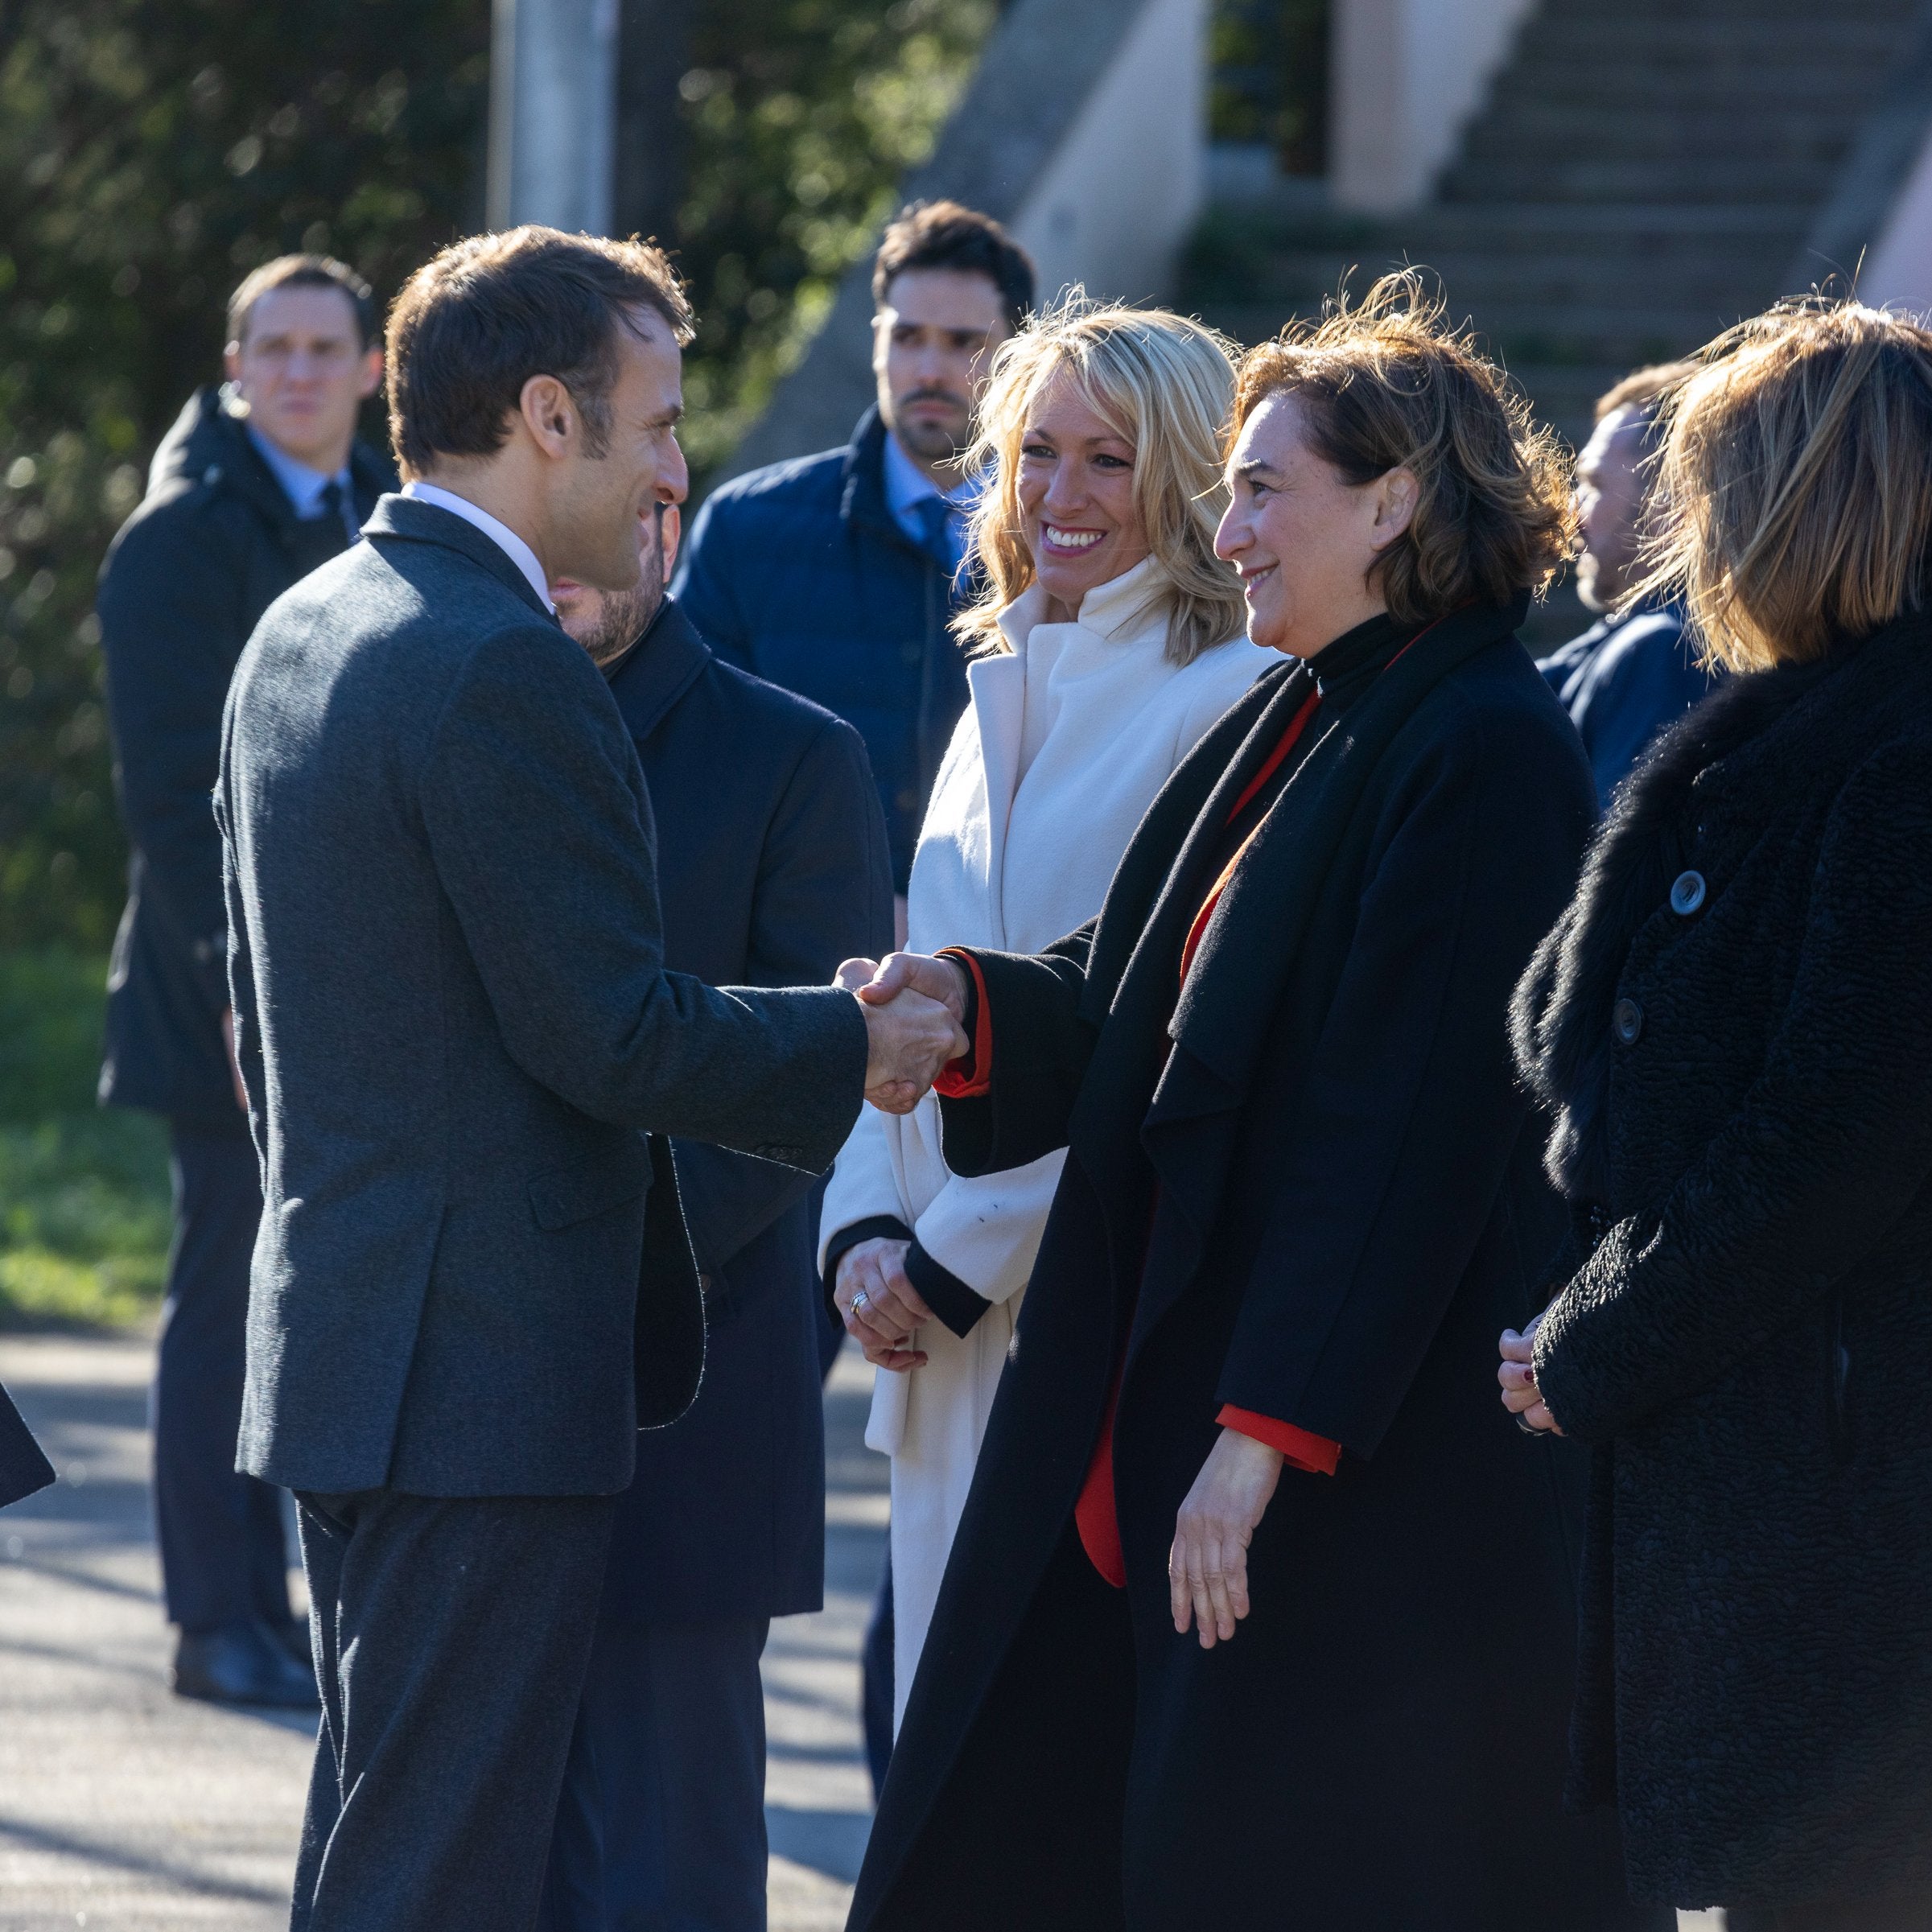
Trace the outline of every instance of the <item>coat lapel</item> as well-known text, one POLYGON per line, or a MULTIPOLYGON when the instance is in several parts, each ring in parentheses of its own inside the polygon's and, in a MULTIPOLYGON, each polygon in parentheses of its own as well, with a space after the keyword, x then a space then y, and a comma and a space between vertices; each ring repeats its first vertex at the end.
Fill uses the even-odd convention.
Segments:
POLYGON ((609 674, 609 686, 634 741, 642 743, 704 671, 712 658, 708 647, 677 604, 667 598, 641 639, 609 674))

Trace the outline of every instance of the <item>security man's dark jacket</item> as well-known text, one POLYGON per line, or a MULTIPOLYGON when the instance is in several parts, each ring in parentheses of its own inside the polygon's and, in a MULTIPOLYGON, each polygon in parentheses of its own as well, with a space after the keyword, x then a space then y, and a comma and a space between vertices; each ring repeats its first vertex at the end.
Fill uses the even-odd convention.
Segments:
POLYGON ((262 1169, 264 1210, 251 1275, 239 1467, 283 1487, 338 1493, 378 1486, 429 1497, 617 1494, 632 1481, 640 1423, 668 1423, 690 1407, 702 1374, 704 1321, 665 1135, 702 1139, 817 1174, 829 1168, 859 1114, 868 1028, 852 998, 830 987, 721 988, 664 970, 651 805, 633 744, 605 682, 504 550, 464 519, 430 504, 392 495, 377 503, 361 542, 284 594, 257 624, 231 683, 215 801, 222 828, 237 1052, 262 1169))
MULTIPOLYGON (((219 834, 211 811, 223 706, 235 663, 262 613, 289 586, 348 546, 348 531, 340 517, 301 520, 238 418, 225 413, 218 391, 208 386, 193 395, 154 455, 146 496, 116 538, 103 569, 98 598, 118 792, 130 850, 129 899, 113 950, 101 1098, 107 1103, 154 1110, 192 1124, 240 1127, 218 1020, 228 1000, 219 834)), ((358 443, 350 463, 358 521, 394 480, 385 459, 358 443)))
POLYGON ((886 427, 875 407, 862 417, 848 447, 768 466, 732 480, 711 496, 694 521, 672 590, 711 648, 727 661, 822 705, 858 727, 867 746, 888 826, 896 890, 904 892, 929 789, 967 696, 965 653, 947 628, 963 591, 941 558, 917 544, 893 517, 884 487, 886 427))
MULTIPOLYGON (((809 1176, 768 1162, 684 1139, 674 1144, 685 1214, 706 1288, 708 1339, 704 1379, 694 1408, 669 1428, 640 1437, 637 1473, 620 1508, 611 1547, 603 1615, 616 1621, 682 1621, 790 1614, 820 1607, 823 1583, 824 1448, 818 1304, 813 1266, 818 1193, 809 1176)), ((777 986, 828 982, 841 959, 890 947, 893 918, 885 833, 863 744, 854 728, 816 706, 718 661, 674 602, 666 602, 640 643, 610 672, 610 688, 638 751, 657 828, 657 874, 667 967, 715 983, 777 986)))

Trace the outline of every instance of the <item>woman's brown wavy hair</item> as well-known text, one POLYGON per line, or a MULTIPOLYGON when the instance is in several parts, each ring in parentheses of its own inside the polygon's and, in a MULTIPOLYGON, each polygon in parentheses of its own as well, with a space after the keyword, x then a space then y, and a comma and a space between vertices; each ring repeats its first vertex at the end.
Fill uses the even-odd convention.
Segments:
POLYGON ((1666 506, 1637 595, 1681 593, 1707 659, 1739 671, 1818 658, 1839 639, 1863 637, 1926 599, 1932 525, 1932 332, 1913 319, 1818 295, 1783 303, 1720 336, 1700 354, 1704 366, 1667 401, 1668 423, 1659 464, 1657 500, 1666 506))
POLYGON ((1524 590, 1540 596, 1572 552, 1576 529, 1569 463, 1554 434, 1533 421, 1527 403, 1502 369, 1473 346, 1468 331, 1448 326, 1441 300, 1426 293, 1421 275, 1411 270, 1378 279, 1358 305, 1336 298, 1317 323, 1296 323, 1246 353, 1238 369, 1233 433, 1271 395, 1290 393, 1304 406, 1311 447, 1357 488, 1403 468, 1416 477, 1418 499, 1408 529, 1382 554, 1371 572, 1391 616, 1403 624, 1428 622, 1472 601, 1503 604, 1524 590))

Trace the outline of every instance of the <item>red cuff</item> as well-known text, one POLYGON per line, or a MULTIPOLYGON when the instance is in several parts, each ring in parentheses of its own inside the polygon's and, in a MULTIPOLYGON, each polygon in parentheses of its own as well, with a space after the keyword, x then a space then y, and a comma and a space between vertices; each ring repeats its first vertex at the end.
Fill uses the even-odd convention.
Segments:
POLYGON ((1222 1406, 1217 1418, 1219 1423, 1278 1449, 1291 1464, 1308 1473, 1333 1475, 1337 1468, 1341 1448, 1340 1444, 1271 1417, 1230 1405, 1222 1406))
POLYGON ((933 1082, 933 1090, 943 1098, 958 1099, 983 1098, 990 1092, 993 1054, 989 1001, 981 968, 971 953, 949 947, 936 956, 952 959, 964 966, 971 976, 976 995, 976 1011, 973 1041, 967 1054, 950 1063, 933 1082))

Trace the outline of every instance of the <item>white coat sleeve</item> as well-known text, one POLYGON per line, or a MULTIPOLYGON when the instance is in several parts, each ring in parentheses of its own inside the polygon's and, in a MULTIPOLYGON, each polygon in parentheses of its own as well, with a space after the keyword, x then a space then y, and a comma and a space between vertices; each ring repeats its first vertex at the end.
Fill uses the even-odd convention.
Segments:
POLYGON ((827 1186, 821 1214, 817 1267, 822 1276, 826 1249, 834 1236, 847 1226, 879 1217, 893 1217, 911 1226, 914 1214, 903 1194, 890 1141, 897 1123, 868 1104, 864 1106, 837 1160, 827 1186))
POLYGON ((951 1176, 912 1226, 921 1246, 935 1260, 989 1302, 1004 1302, 1024 1287, 1030 1276, 1066 1155, 1062 1148, 1023 1167, 972 1178, 951 1176))

